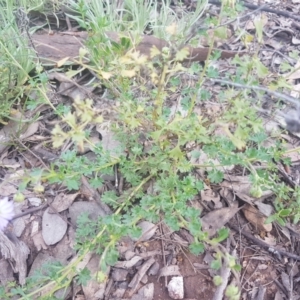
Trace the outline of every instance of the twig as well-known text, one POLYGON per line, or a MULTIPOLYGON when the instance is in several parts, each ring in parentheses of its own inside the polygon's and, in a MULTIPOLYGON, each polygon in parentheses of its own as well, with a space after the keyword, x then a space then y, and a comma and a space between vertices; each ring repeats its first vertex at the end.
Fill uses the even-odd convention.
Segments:
POLYGON ((300 256, 296 255, 292 253, 288 252, 272 247, 266 243, 250 234, 244 231, 241 231, 238 226, 236 226, 232 224, 227 224, 229 227, 240 233, 253 242, 263 248, 274 254, 278 254, 300 261, 300 256))
POLYGON ((215 29, 220 27, 224 27, 225 26, 233 23, 237 21, 244 21, 242 20, 246 19, 252 15, 257 13, 258 12, 263 10, 266 6, 267 5, 262 5, 253 11, 242 16, 239 16, 232 20, 230 20, 217 26, 212 28, 210 27, 204 27, 199 29, 203 30, 210 29, 215 29))
MULTIPOLYGON (((289 18, 299 21, 300 21, 300 17, 294 14, 284 11, 273 9, 269 7, 266 6, 261 9, 263 11, 272 13, 289 18)), ((240 3, 244 6, 250 9, 256 9, 261 8, 259 7, 261 6, 248 3, 241 1, 240 3)), ((213 4, 219 6, 221 6, 222 3, 220 1, 214 0, 209 0, 208 3, 213 4)))
MULTIPOLYGON (((166 258, 164 248, 164 243, 163 239, 161 239, 161 243, 163 258, 164 267, 166 267, 167 263, 166 265, 166 258)), ((162 226, 162 220, 159 225, 162 237, 164 234, 162 226)), ((167 287, 167 280, 168 282, 167 276, 164 276, 165 280, 165 287, 167 287)))
POLYGON ((267 94, 275 96, 291 103, 298 105, 300 104, 300 100, 283 93, 276 92, 260 86, 253 86, 242 84, 237 83, 221 79, 215 79, 211 78, 207 80, 209 80, 215 83, 220 83, 225 84, 236 87, 246 89, 257 90, 266 92, 267 94))
POLYGON ((275 284, 279 287, 279 289, 283 292, 287 299, 288 297, 288 293, 285 287, 276 279, 274 279, 275 284))
POLYGON ((296 186, 296 184, 290 177, 286 172, 279 167, 277 167, 277 169, 279 172, 284 178, 292 188, 295 188, 296 186))
POLYGON ((15 136, 16 141, 20 144, 32 155, 43 165, 45 169, 49 170, 49 168, 39 156, 35 154, 32 150, 23 143, 20 138, 18 138, 15 136))
POLYGON ((12 219, 13 220, 24 216, 38 211, 43 209, 44 208, 48 206, 48 204, 46 201, 44 204, 37 207, 31 208, 25 211, 14 216, 12 219))

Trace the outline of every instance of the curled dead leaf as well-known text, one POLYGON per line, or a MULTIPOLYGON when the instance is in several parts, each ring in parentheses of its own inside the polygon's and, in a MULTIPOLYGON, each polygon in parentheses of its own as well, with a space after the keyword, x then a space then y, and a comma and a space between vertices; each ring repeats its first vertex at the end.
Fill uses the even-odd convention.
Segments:
POLYGON ((248 204, 246 204, 242 209, 246 219, 254 226, 257 230, 262 231, 270 232, 272 229, 272 224, 265 224, 266 218, 259 210, 252 206, 248 204))

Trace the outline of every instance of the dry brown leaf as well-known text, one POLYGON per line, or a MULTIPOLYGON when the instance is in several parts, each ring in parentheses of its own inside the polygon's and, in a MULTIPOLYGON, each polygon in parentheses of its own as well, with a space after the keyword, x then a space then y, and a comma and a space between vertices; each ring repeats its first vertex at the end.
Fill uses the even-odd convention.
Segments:
POLYGON ((290 277, 287 273, 283 272, 281 272, 281 280, 283 285, 287 291, 290 291, 291 287, 290 277))
POLYGON ((266 218, 259 210, 252 206, 248 204, 247 204, 245 205, 244 205, 242 210, 243 210, 245 217, 257 230, 262 231, 270 232, 272 229, 272 224, 265 224, 266 218))
POLYGON ((209 236, 210 236, 214 235, 217 231, 219 229, 223 227, 239 210, 238 203, 234 201, 233 206, 219 209, 214 211, 210 212, 203 217, 201 219, 202 224, 203 228, 204 231, 208 232, 209 236))
POLYGON ((256 201, 255 204, 260 212, 267 217, 269 217, 273 212, 273 207, 271 205, 263 203, 259 201, 256 201))
POLYGON ((8 261, 3 258, 1 258, 0 263, 0 280, 2 285, 5 286, 9 282, 14 282, 15 280, 15 279, 12 267, 11 266, 8 261))
POLYGON ((24 140, 35 134, 38 130, 39 128, 39 124, 40 126, 39 122, 34 122, 36 123, 31 123, 27 128, 25 132, 20 135, 20 139, 23 140, 24 140))
MULTIPOLYGON (((38 53, 38 55, 42 62, 56 62, 66 57, 67 56, 74 57, 78 56, 82 43, 88 36, 88 32, 75 32, 74 36, 68 35, 62 36, 57 34, 51 35, 34 34, 32 37, 33 42, 38 53)), ((159 51, 168 46, 168 41, 149 35, 142 35, 138 44, 135 50, 141 54, 149 57, 152 49, 152 55, 156 54, 153 50, 155 46, 159 51)), ((200 47, 194 48, 186 44, 189 50, 189 56, 185 61, 206 61, 209 51, 209 47, 200 47)), ((247 54, 247 51, 235 51, 221 50, 221 58, 225 59, 233 57, 237 55, 241 56, 247 54)), ((106 32, 107 37, 118 44, 122 35, 115 32, 106 32)))
POLYGON ((6 157, 4 158, 3 158, 1 166, 2 168, 17 169, 22 165, 19 163, 21 160, 22 162, 23 164, 23 162, 20 158, 19 162, 18 163, 14 158, 10 159, 6 157))
MULTIPOLYGON (((0 185, 0 195, 4 197, 5 196, 9 196, 13 195, 17 193, 17 188, 7 180, 4 179, 0 185)), ((10 177, 8 176, 4 176, 8 179, 10 177)))
POLYGON ((264 237, 264 241, 271 246, 276 246, 277 244, 277 240, 274 236, 269 233, 264 237))
MULTIPOLYGON (((200 173, 198 174, 204 175, 205 172, 208 171, 212 170, 213 168, 208 165, 216 166, 218 166, 214 168, 223 172, 225 170, 231 171, 234 167, 234 165, 228 166, 222 166, 222 165, 218 159, 210 159, 207 155, 206 153, 202 152, 199 158, 193 158, 193 157, 190 153, 188 154, 191 163, 201 165, 201 168, 200 168, 196 170, 200 173), (207 166, 208 167, 203 167, 203 166, 207 166)), ((197 150, 201 151, 200 149, 197 150)))
POLYGON ((207 190, 203 190, 200 192, 201 198, 201 200, 209 202, 211 201, 215 204, 215 208, 217 209, 222 208, 222 203, 220 201, 220 195, 214 191, 210 189, 205 189, 207 190))
POLYGON ((143 258, 139 256, 136 256, 132 258, 128 261, 119 261, 113 266, 119 268, 123 268, 128 269, 132 267, 138 262, 143 259, 143 258))
POLYGON ((155 263, 155 259, 153 258, 149 258, 148 260, 144 262, 129 284, 128 285, 131 289, 131 291, 129 293, 130 296, 132 296, 141 280, 144 276, 150 267, 155 263))
POLYGON ((70 58, 71 57, 66 57, 60 60, 56 63, 57 67, 60 67, 64 65, 70 58))
POLYGON ((10 141, 15 137, 13 136, 18 136, 18 135, 22 130, 26 130, 26 126, 25 128, 23 121, 24 123, 25 118, 19 111, 13 110, 12 109, 11 115, 12 119, 0 130, 0 154, 10 145, 10 141))
MULTIPOLYGON (((269 46, 275 49, 276 50, 280 50, 282 48, 282 44, 277 41, 272 39, 267 39, 269 40, 265 41, 265 45, 268 46, 269 46)), ((268 51, 265 53, 263 54, 269 55, 273 55, 268 51)))
POLYGON ((274 194, 271 190, 262 191, 262 196, 258 198, 253 197, 251 194, 252 183, 250 181, 249 177, 245 176, 238 176, 226 175, 225 173, 224 178, 225 180, 220 185, 234 191, 235 194, 242 200, 248 203, 253 205, 255 201, 262 200, 266 199, 274 194))
POLYGON ((49 213, 56 213, 61 212, 69 208, 70 206, 74 201, 78 195, 80 193, 71 194, 67 194, 61 193, 57 195, 51 205, 53 207, 55 211, 52 211, 51 207, 50 206, 49 213))
POLYGON ((142 242, 150 240, 155 233, 157 229, 157 226, 153 223, 147 221, 143 221, 138 224, 138 227, 140 227, 142 231, 141 236, 137 239, 132 239, 136 241, 142 242))

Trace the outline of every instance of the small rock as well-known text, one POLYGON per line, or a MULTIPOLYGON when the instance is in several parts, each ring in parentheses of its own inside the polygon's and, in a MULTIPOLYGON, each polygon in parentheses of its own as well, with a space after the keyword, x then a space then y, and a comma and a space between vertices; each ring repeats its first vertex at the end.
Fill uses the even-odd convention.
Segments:
POLYGON ((131 300, 152 300, 154 296, 154 284, 152 283, 150 283, 144 286, 140 289, 139 288, 138 294, 132 296, 131 300))
POLYGON ((25 229, 25 222, 23 218, 19 218, 14 220, 13 221, 13 226, 14 224, 13 230, 14 234, 18 237, 20 237, 25 229))
POLYGON ((155 262, 150 268, 148 272, 148 275, 157 275, 159 271, 160 267, 159 263, 157 262, 155 262))
POLYGON ((177 277, 173 277, 169 283, 168 286, 168 290, 169 296, 173 299, 183 299, 184 297, 183 279, 182 275, 177 277))
POLYGON ((136 253, 130 250, 126 251, 124 256, 127 261, 133 258, 136 254, 136 253))
POLYGON ((31 205, 36 207, 40 205, 41 205, 42 201, 40 198, 33 197, 30 197, 26 199, 30 202, 31 205))
POLYGON ((49 245, 53 245, 60 241, 62 239, 66 232, 67 228, 67 224, 59 215, 55 214, 51 214, 48 212, 50 208, 47 208, 43 215, 42 224, 42 232, 43 238, 46 244, 49 245))
POLYGON ((112 279, 115 281, 126 281, 126 278, 128 274, 128 271, 124 269, 116 268, 114 268, 112 274, 112 279))

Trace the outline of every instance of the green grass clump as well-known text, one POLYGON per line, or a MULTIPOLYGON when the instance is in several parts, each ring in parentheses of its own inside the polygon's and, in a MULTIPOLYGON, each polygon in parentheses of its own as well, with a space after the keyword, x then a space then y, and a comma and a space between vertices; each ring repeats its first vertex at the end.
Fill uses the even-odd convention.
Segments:
POLYGON ((25 84, 29 78, 29 73, 35 68, 34 55, 34 51, 31 47, 27 32, 28 21, 25 7, 19 7, 12 1, 2 1, 0 4, 0 72, 1 79, 0 86, 0 122, 5 123, 5 121, 9 116, 12 105, 21 101, 24 96, 27 87, 25 84))

